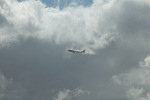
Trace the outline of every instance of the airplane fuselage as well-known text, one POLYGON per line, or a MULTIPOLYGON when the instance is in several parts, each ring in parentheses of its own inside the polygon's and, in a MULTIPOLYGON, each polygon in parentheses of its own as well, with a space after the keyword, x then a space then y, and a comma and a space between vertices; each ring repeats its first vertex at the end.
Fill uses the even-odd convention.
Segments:
POLYGON ((73 53, 85 53, 85 50, 81 51, 77 50, 66 50, 73 53))

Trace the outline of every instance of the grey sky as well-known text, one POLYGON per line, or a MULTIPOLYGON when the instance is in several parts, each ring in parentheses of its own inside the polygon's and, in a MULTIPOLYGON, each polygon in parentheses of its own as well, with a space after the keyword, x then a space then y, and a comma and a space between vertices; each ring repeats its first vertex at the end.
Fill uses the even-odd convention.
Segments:
POLYGON ((150 96, 150 80, 148 76, 150 75, 150 63, 149 56, 150 48, 149 43, 150 33, 150 20, 149 22, 150 14, 150 2, 146 0, 109 0, 105 1, 99 0, 94 0, 90 6, 68 6, 63 9, 54 8, 45 6, 41 1, 27 0, 28 1, 19 2, 16 0, 1 0, 0 3, 0 99, 3 100, 149 100, 150 96), (86 54, 73 54, 66 51, 66 49, 86 49, 86 54))

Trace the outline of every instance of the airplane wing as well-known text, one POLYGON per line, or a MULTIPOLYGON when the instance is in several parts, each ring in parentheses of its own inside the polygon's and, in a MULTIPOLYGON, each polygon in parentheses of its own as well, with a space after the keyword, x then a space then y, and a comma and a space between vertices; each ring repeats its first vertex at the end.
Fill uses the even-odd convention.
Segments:
POLYGON ((71 51, 74 53, 76 53, 76 51, 71 51))

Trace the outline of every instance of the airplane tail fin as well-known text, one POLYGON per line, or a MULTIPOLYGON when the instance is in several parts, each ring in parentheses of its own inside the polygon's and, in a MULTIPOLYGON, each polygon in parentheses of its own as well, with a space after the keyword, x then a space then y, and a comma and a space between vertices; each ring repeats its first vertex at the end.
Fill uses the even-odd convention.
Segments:
POLYGON ((83 50, 82 53, 85 53, 85 50, 83 50))

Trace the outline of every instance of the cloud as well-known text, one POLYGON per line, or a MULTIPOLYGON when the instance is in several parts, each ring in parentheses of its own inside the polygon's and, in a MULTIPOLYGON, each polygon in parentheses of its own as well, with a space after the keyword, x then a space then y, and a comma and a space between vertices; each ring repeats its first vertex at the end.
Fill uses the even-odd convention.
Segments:
POLYGON ((9 99, 14 100, 18 100, 23 99, 23 98, 26 94, 26 89, 23 88, 20 84, 16 83, 14 83, 12 79, 7 79, 1 72, 0 74, 0 99, 3 100, 11 100, 9 99))
POLYGON ((114 33, 110 31, 109 30, 110 29, 113 30, 113 26, 107 26, 99 25, 104 18, 103 15, 102 11, 104 4, 100 2, 95 0, 93 4, 92 5, 88 7, 78 6, 73 7, 71 6, 67 7, 62 10, 60 10, 57 8, 46 7, 41 1, 28 0, 26 1, 19 2, 16 0, 2 0, 1 2, 0 13, 2 17, 1 20, 7 20, 8 25, 3 26, 6 28, 1 27, 0 30, 1 39, 0 45, 4 46, 9 43, 10 45, 13 41, 18 42, 20 37, 26 38, 33 37, 31 38, 36 38, 43 41, 53 42, 57 44, 68 44, 68 47, 71 47, 79 49, 85 48, 88 49, 94 49, 103 48, 110 43, 110 42, 115 40, 116 36, 115 34, 117 34, 114 29, 114 33), (102 32, 100 27, 106 27, 105 30, 108 30, 107 32, 102 32))
POLYGON ((145 91, 143 88, 135 88, 134 87, 130 88, 127 92, 127 96, 132 100, 149 100, 150 98, 150 93, 145 91))
POLYGON ((27 39, 28 38, 35 38, 41 41, 46 41, 51 43, 60 44, 67 44, 66 46, 67 48, 82 49, 87 49, 91 51, 103 48, 109 45, 113 41, 119 38, 125 41, 131 39, 136 33, 137 37, 135 38, 136 42, 141 41, 144 45, 143 41, 148 41, 148 37, 150 37, 149 33, 149 29, 150 23, 149 18, 150 16, 148 12, 150 3, 146 0, 141 1, 139 0, 121 0, 123 1, 115 0, 110 0, 106 1, 100 0, 94 0, 92 5, 87 7, 81 6, 69 6, 61 10, 58 8, 47 7, 40 1, 30 0, 19 2, 16 0, 1 0, 0 15, 0 19, 2 22, 0 25, 0 46, 7 46, 19 42, 21 38, 27 39), (148 36, 144 38, 141 38, 141 33, 142 33, 148 36))
POLYGON ((69 6, 61 10, 58 8, 47 7, 40 1, 30 0, 19 2, 16 0, 1 0, 0 15, 0 19, 2 22, 0 25, 0 36, 1 34, 0 42, 0 46, 5 46, 10 45, 14 43, 18 43, 21 38, 27 39, 28 38, 35 38, 41 41, 46 41, 51 43, 60 44, 67 44, 66 46, 67 48, 82 49, 86 49, 91 51, 103 48, 109 45, 113 41, 120 38, 125 41, 130 39, 135 33, 137 36, 136 41, 147 41, 141 38, 141 32, 149 37, 149 28, 150 23, 149 19, 150 15, 148 14, 149 8, 149 2, 146 0, 141 1, 133 0, 134 1, 126 0, 119 1, 117 0, 110 0, 106 1, 100 0, 94 0, 92 5, 87 7, 81 6, 69 6), (125 39, 129 37, 130 35, 129 39, 125 39))
POLYGON ((97 0, 93 0, 93 4, 85 7, 81 5, 71 5, 60 10, 59 8, 46 7, 41 1, 33 0, 27 0, 20 2, 16 0, 0 0, 0 47, 5 47, 0 49, 0 68, 4 74, 4 78, 3 82, 7 81, 12 84, 7 87, 11 86, 11 90, 5 89, 4 91, 5 96, 1 93, 1 97, 14 98, 11 94, 15 95, 13 91, 24 91, 22 92, 14 92, 25 99, 32 100, 64 99, 84 98, 80 100, 100 100, 98 99, 107 100, 127 100, 126 97, 132 100, 137 99, 141 100, 143 98, 144 100, 149 98, 149 81, 150 83, 149 74, 149 55, 144 61, 140 62, 137 69, 137 63, 147 55, 150 49, 149 45, 150 39, 149 28, 150 24, 149 20, 150 16, 149 12, 150 8, 150 4, 148 0, 97 0), (97 54, 95 55, 71 55, 64 49, 73 49, 86 50, 88 54, 97 54), (80 91, 76 91, 77 86, 78 87, 84 88, 90 91, 90 95, 85 98, 84 97, 83 89, 79 89, 80 91), (115 74, 117 75, 112 78, 118 85, 115 86, 111 84, 110 79, 115 74), (10 80, 5 77, 12 77, 13 80, 10 80), (123 96, 125 91, 127 96, 123 96), (8 48, 5 46, 11 46, 8 48), (64 59, 64 57, 70 59, 64 59))
POLYGON ((72 100, 74 98, 78 98, 85 95, 88 95, 90 92, 86 90, 81 90, 83 89, 76 88, 76 89, 72 91, 68 89, 62 90, 64 91, 59 91, 59 94, 58 92, 57 97, 54 97, 53 100, 72 100))
POLYGON ((123 74, 115 76, 114 75, 112 79, 115 80, 113 81, 119 85, 125 86, 127 90, 126 92, 128 97, 132 100, 149 100, 150 98, 150 89, 147 88, 150 86, 150 76, 149 78, 150 74, 150 56, 149 56, 147 57, 146 57, 144 61, 139 63, 140 67, 136 68, 135 68, 128 73, 123 74))

